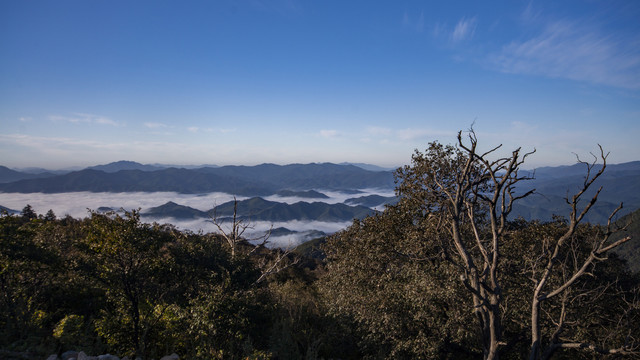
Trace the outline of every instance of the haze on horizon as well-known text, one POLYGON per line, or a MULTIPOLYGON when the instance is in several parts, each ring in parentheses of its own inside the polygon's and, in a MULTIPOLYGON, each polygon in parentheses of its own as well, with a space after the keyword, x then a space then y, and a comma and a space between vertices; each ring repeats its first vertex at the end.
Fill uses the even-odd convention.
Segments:
POLYGON ((431 140, 454 144, 456 132, 474 125, 481 145, 489 147, 502 143, 507 151, 522 146, 524 150, 538 149, 525 168, 574 164, 575 153, 585 157, 601 143, 612 164, 638 160, 640 124, 640 2, 635 1, 514 1, 495 3, 464 1, 430 4, 417 1, 396 2, 275 0, 271 1, 124 1, 123 0, 1 1, 0 13, 0 165, 17 168, 38 167, 50 169, 91 166, 121 160, 144 163, 181 164, 252 165, 262 163, 358 162, 393 168, 408 163, 415 148, 424 149, 431 140))

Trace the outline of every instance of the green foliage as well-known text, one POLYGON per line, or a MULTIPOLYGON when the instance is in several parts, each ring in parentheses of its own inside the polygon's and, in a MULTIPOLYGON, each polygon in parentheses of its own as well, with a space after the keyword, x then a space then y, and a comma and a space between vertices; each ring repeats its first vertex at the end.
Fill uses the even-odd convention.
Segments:
POLYGON ((79 245, 85 250, 82 260, 90 278, 98 282, 104 287, 107 305, 102 311, 96 325, 98 332, 109 345, 116 347, 122 353, 146 355, 150 334, 156 321, 154 310, 156 305, 166 300, 176 284, 166 260, 166 244, 172 241, 170 234, 160 228, 140 223, 138 213, 134 211, 123 217, 92 213, 85 226, 86 236, 79 245))
POLYGON ((347 230, 329 238, 326 247, 328 262, 327 274, 322 283, 323 293, 334 316, 351 319, 360 338, 360 347, 369 357, 398 358, 427 358, 468 357, 478 353, 472 346, 463 347, 459 344, 469 344, 473 338, 471 313, 464 308, 456 305, 464 301, 464 295, 449 264, 441 260, 435 239, 430 238, 425 228, 434 224, 414 222, 411 216, 399 206, 388 207, 384 213, 356 222, 347 230))
MULTIPOLYGON (((544 271, 556 240, 568 232, 570 224, 561 219, 545 222, 518 221, 507 223, 495 246, 490 245, 492 237, 489 206, 472 200, 486 197, 491 186, 481 177, 484 163, 472 163, 467 177, 462 177, 460 170, 468 159, 459 148, 432 143, 425 153, 415 152, 411 166, 406 166, 397 172, 399 202, 382 213, 354 223, 351 227, 329 238, 324 248, 327 256, 327 273, 320 283, 321 292, 332 315, 350 330, 349 334, 356 339, 362 356, 372 358, 479 358, 488 347, 477 329, 484 330, 485 318, 478 319, 472 314, 482 305, 471 302, 473 291, 497 294, 497 312, 501 325, 499 331, 501 357, 519 359, 527 357, 531 348, 532 308, 535 282, 544 271), (473 288, 467 280, 472 275, 460 262, 460 248, 464 248, 464 255, 481 265, 486 251, 499 251, 496 272, 500 286, 473 288), (459 242, 451 241, 455 229, 459 242)), ((578 350, 556 351, 556 355, 590 359, 594 354, 585 350, 590 346, 601 349, 633 349, 639 345, 633 334, 640 333, 640 279, 629 272, 625 263, 611 253, 608 260, 602 256, 587 262, 586 275, 574 281, 557 296, 541 304, 541 347, 550 351, 543 355, 553 355, 555 343, 590 344, 578 350)), ((554 270, 544 284, 552 290, 565 283, 590 258, 607 231, 603 227, 587 225, 578 225, 554 261, 554 270)), ((470 268, 485 277, 491 270, 484 261, 484 267, 470 268)))
POLYGON ((349 336, 334 319, 326 315, 327 311, 326 306, 321 300, 314 282, 305 281, 299 277, 291 277, 280 282, 270 283, 270 291, 277 305, 275 320, 270 340, 270 349, 277 358, 292 359, 343 358, 352 358, 357 349, 349 336))
POLYGON ((158 358, 174 352, 190 358, 241 357, 267 358, 271 310, 268 292, 254 284, 260 275, 251 258, 240 256, 232 258, 217 236, 180 232, 169 226, 141 223, 137 210, 123 215, 91 213, 88 219, 76 220, 67 217, 59 220, 6 216, 0 218, 0 349, 25 352, 36 352, 42 356, 55 352, 73 349, 95 354, 107 352, 124 355, 158 358))
POLYGON ((59 342, 62 348, 71 349, 75 349, 93 352, 97 350, 94 343, 95 339, 95 331, 92 327, 91 323, 86 321, 84 316, 71 314, 64 317, 54 326, 52 334, 59 342))
POLYGON ((324 252, 321 248, 326 242, 326 237, 319 237, 321 238, 316 238, 305 242, 297 246, 294 250, 295 253, 303 256, 321 260, 324 260, 326 256, 324 252))
POLYGON ((222 359, 235 358, 248 355, 246 351, 247 347, 253 350, 253 339, 259 339, 264 336, 259 333, 263 329, 259 325, 265 321, 268 315, 257 294, 250 292, 233 292, 223 286, 215 286, 207 294, 191 300, 189 307, 178 314, 184 333, 186 357, 196 359, 207 359, 218 358, 222 359))
POLYGON ((0 318, 0 345, 5 346, 12 345, 13 348, 20 350, 34 345, 34 339, 46 333, 46 327, 51 321, 51 313, 42 307, 41 299, 45 296, 51 276, 51 269, 56 263, 56 257, 53 253, 36 242, 34 235, 39 225, 33 216, 23 216, 19 217, 3 216, 0 220, 0 305, 1 309, 0 318))
MULTIPOLYGON (((398 206, 389 207, 384 213, 356 222, 348 229, 329 238, 325 248, 328 260, 326 276, 321 280, 321 289, 332 315, 354 325, 352 336, 356 337, 363 357, 380 358, 475 358, 482 355, 478 338, 473 331, 475 321, 467 307, 468 295, 462 288, 455 271, 439 247, 437 224, 431 223, 435 219, 411 217, 403 200, 398 206)), ((603 348, 618 348, 625 344, 630 334, 640 333, 640 277, 629 272, 625 262, 612 253, 607 260, 589 268, 589 276, 579 280, 564 296, 555 298, 544 305, 543 336, 548 341, 556 335, 558 321, 562 312, 566 313, 565 323, 558 335, 565 339, 591 343, 603 348)), ((509 225, 509 235, 503 245, 503 256, 500 268, 503 289, 504 346, 501 357, 509 359, 527 358, 529 350, 530 312, 533 283, 529 280, 543 270, 542 256, 548 252, 549 240, 565 232, 568 225, 561 218, 551 222, 534 222, 516 221, 509 225)), ((561 255, 562 269, 549 280, 550 285, 558 284, 591 253, 593 244, 603 234, 600 226, 581 225, 561 255)), ((574 358, 592 359, 592 353, 576 350, 559 353, 574 358)))

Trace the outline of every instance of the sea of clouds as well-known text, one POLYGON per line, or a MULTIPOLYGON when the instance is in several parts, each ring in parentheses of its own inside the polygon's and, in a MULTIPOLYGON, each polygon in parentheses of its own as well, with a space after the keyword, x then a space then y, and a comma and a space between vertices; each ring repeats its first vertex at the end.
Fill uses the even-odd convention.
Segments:
MULTIPOLYGON (((89 210, 96 210, 101 207, 107 207, 115 210, 122 209, 129 211, 140 208, 143 215, 146 209, 162 205, 169 201, 204 211, 234 199, 233 195, 219 192, 200 194, 184 194, 173 192, 126 192, 122 193, 92 192, 72 192, 51 194, 39 193, 0 193, 0 205, 15 210, 20 211, 29 203, 37 214, 45 214, 49 209, 53 210, 58 217, 69 215, 75 218, 83 218, 89 215, 89 210)), ((328 234, 334 233, 349 226, 350 222, 293 221, 272 223, 263 221, 250 223, 250 227, 245 234, 249 237, 259 237, 271 228, 283 227, 300 233, 283 236, 272 236, 269 240, 271 246, 284 247, 292 247, 308 240, 310 231, 318 230, 328 234)), ((383 196, 394 196, 393 190, 383 189, 362 189, 356 194, 324 190, 316 190, 328 196, 328 199, 314 199, 295 197, 282 197, 275 195, 265 197, 266 200, 292 204, 300 201, 309 202, 319 201, 331 204, 342 203, 347 199, 376 194, 383 196)), ((142 220, 146 222, 169 223, 174 225, 179 229, 205 233, 218 231, 215 225, 207 219, 198 219, 182 220, 171 218, 147 218, 142 215, 142 220)), ((248 197, 236 196, 237 200, 244 200, 248 197)))

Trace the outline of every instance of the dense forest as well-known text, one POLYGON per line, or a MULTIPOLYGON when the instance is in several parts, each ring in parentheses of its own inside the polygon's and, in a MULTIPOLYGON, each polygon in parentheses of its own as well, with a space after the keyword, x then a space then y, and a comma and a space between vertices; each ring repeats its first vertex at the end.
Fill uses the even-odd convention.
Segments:
POLYGON ((220 225, 218 233, 192 233, 167 225, 142 223, 137 209, 123 214, 90 212, 86 219, 58 218, 52 211, 39 216, 27 205, 20 215, 3 214, 0 218, 0 358, 41 359, 70 350, 154 360, 175 352, 182 359, 361 359, 497 359, 596 358, 621 355, 640 356, 640 277, 616 251, 638 243, 628 235, 636 215, 617 220, 613 215, 607 225, 592 225, 581 221, 597 200, 597 195, 584 199, 582 195, 606 169, 606 154, 601 154, 602 167, 587 163, 583 188, 566 198, 568 212, 548 221, 529 221, 508 217, 514 203, 532 193, 517 192, 517 184, 528 179, 517 171, 528 155, 517 150, 509 157, 487 160, 489 153, 478 153, 473 131, 452 147, 434 143, 423 153, 415 152, 412 163, 396 172, 398 202, 387 206, 385 211, 356 221, 348 228, 323 240, 322 247, 297 251, 267 248, 265 242, 251 243, 241 236, 250 225, 244 218, 220 225))

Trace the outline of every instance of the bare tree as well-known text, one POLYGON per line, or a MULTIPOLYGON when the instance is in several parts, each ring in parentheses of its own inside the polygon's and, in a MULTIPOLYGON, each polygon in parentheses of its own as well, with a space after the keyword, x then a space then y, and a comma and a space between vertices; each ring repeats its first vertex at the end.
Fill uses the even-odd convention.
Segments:
POLYGON ((261 274, 255 282, 256 284, 260 283, 270 276, 278 273, 298 263, 301 259, 297 256, 293 256, 291 247, 287 247, 285 250, 275 249, 271 253, 272 256, 263 256, 261 260, 259 261, 258 266, 261 271, 261 274))
MULTIPOLYGON (((536 190, 516 191, 518 183, 532 179, 531 174, 520 174, 520 167, 534 151, 523 153, 520 147, 507 156, 496 156, 501 144, 485 152, 478 151, 476 133, 471 128, 466 137, 459 131, 457 147, 432 144, 425 156, 417 151, 413 159, 414 167, 407 166, 399 173, 403 181, 399 186, 399 194, 422 204, 425 217, 435 217, 445 236, 441 239, 443 256, 459 270, 461 282, 471 296, 473 309, 479 325, 485 359, 495 359, 499 357, 500 347, 504 345, 502 321, 504 302, 500 280, 504 276, 500 274, 501 249, 509 232, 507 218, 512 211, 515 202, 532 194, 536 190)), ((608 241, 613 232, 612 219, 622 206, 612 213, 604 235, 594 243, 591 253, 560 286, 547 290, 549 276, 559 271, 569 274, 568 268, 557 266, 560 250, 573 235, 578 225, 597 200, 600 190, 582 210, 578 210, 580 199, 602 173, 606 165, 606 156, 602 153, 603 166, 594 176, 595 162, 588 165, 586 179, 581 189, 567 201, 571 208, 570 222, 566 233, 556 240, 548 256, 545 270, 536 282, 531 308, 531 360, 540 357, 540 304, 551 298, 563 295, 594 263, 605 260, 605 253, 630 239, 628 237, 614 242, 608 241)), ((591 348, 596 351, 623 354, 627 349, 596 349, 590 344, 560 341, 555 335, 550 349, 569 348, 591 348)), ((560 318, 556 333, 560 334, 564 325, 560 318)))
POLYGON ((503 344, 500 307, 502 299, 502 291, 499 280, 498 265, 500 257, 500 247, 504 238, 508 216, 512 210, 513 202, 531 194, 533 190, 519 195, 515 195, 515 184, 530 177, 518 175, 519 167, 532 152, 521 154, 520 148, 513 151, 510 156, 489 161, 488 157, 499 149, 501 145, 483 153, 477 152, 477 137, 471 129, 468 135, 468 144, 463 141, 462 132, 458 132, 458 145, 465 159, 462 169, 451 185, 435 182, 449 202, 448 226, 457 259, 451 258, 461 271, 461 280, 472 296, 474 310, 480 324, 485 359, 497 359, 499 346, 503 344), (468 235, 462 230, 465 225, 471 230, 470 239, 465 239, 468 235), (479 213, 485 213, 488 218, 488 232, 486 228, 486 219, 479 213))
POLYGON ((257 243, 255 249, 261 246, 265 246, 268 242, 271 233, 271 229, 264 234, 253 238, 246 238, 244 233, 248 230, 253 230, 254 226, 250 222, 239 218, 237 209, 238 201, 234 195, 234 204, 233 213, 230 221, 226 221, 217 214, 215 206, 212 215, 210 215, 211 221, 216 227, 218 229, 218 233, 226 242, 230 248, 232 258, 235 258, 239 244, 244 241, 252 241, 257 243), (230 225, 225 229, 224 223, 229 223, 230 225))
MULTIPOLYGON (((587 169, 584 181, 580 189, 572 196, 565 199, 570 208, 568 228, 561 236, 555 239, 544 239, 550 243, 546 246, 550 251, 543 255, 546 259, 546 264, 537 279, 533 279, 535 286, 531 303, 531 343, 530 360, 541 358, 546 359, 551 357, 557 350, 562 348, 583 349, 604 354, 625 354, 633 352, 631 345, 626 343, 623 347, 615 349, 600 348, 592 344, 578 341, 563 341, 560 337, 564 327, 566 314, 564 310, 568 292, 578 279, 589 274, 590 269, 598 262, 606 260, 606 253, 631 239, 630 235, 616 241, 610 242, 611 235, 621 229, 614 229, 612 219, 622 208, 622 203, 610 214, 604 233, 598 238, 593 241, 591 252, 586 258, 573 266, 573 270, 567 274, 563 274, 563 281, 556 285, 550 286, 549 281, 550 277, 557 271, 567 272, 567 261, 561 258, 562 248, 570 245, 570 240, 575 233, 579 224, 596 202, 603 187, 598 188, 595 194, 585 206, 580 209, 580 201, 586 192, 605 171, 607 158, 601 146, 599 146, 602 165, 598 171, 593 174, 597 164, 598 157, 594 156, 594 161, 590 163, 577 159, 579 163, 586 165, 587 169), (544 352, 541 348, 541 309, 543 304, 553 298, 558 296, 562 297, 562 310, 556 324, 556 328, 548 346, 544 352)), ((570 253, 576 252, 570 249, 570 253)))
MULTIPOLYGON (((264 234, 249 238, 245 236, 246 232, 254 229, 253 224, 249 221, 241 218, 238 214, 238 201, 234 195, 234 201, 233 212, 230 221, 226 221, 222 218, 218 216, 215 207, 211 216, 211 222, 215 225, 218 230, 218 234, 223 238, 230 248, 232 258, 235 258, 238 253, 238 245, 244 242, 254 243, 254 245, 246 255, 251 255, 267 247, 273 226, 264 234), (230 223, 226 227, 224 223, 230 223)), ((287 247, 285 250, 275 249, 262 254, 262 256, 256 263, 261 272, 261 274, 255 282, 257 284, 263 281, 269 276, 277 273, 299 262, 299 258, 293 255, 291 247, 287 247)))

